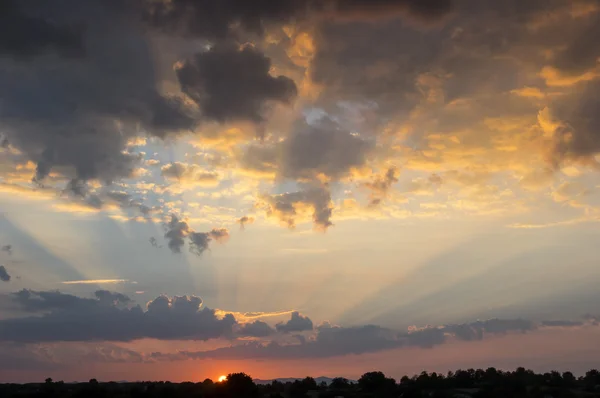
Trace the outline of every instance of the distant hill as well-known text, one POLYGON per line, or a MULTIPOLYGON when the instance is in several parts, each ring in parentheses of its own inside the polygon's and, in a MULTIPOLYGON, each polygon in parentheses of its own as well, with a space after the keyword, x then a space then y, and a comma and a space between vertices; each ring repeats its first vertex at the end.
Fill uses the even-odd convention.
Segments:
MULTIPOLYGON (((293 382, 297 380, 301 380, 305 378, 275 378, 277 379, 264 380, 258 379, 254 379, 254 382, 259 385, 264 385, 272 383, 275 380, 282 383, 293 382)), ((322 384, 320 383, 324 382, 328 385, 330 384, 333 379, 333 378, 321 376, 322 377, 316 377, 314 378, 317 384, 322 384)), ((355 383, 357 382, 353 380, 349 380, 350 382, 355 383)))

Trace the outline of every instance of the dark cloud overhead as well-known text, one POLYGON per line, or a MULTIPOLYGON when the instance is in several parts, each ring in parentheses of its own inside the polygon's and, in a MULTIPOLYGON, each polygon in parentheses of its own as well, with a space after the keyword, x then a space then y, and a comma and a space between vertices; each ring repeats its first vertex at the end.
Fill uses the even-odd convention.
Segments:
POLYGON ((55 24, 51 20, 37 14, 36 4, 41 4, 37 1, 21 0, 3 0, 0 4, 0 56, 11 56, 21 60, 28 60, 34 56, 50 52, 55 52, 61 56, 72 57, 79 57, 84 56, 83 36, 85 30, 81 27, 55 24))
POLYGON ((0 59, 0 113, 2 129, 13 146, 26 154, 37 166, 35 180, 43 180, 52 169, 59 168, 71 178, 86 180, 97 178, 102 181, 110 181, 131 175, 138 166, 139 158, 125 150, 128 138, 145 133, 163 137, 169 133, 191 128, 194 122, 177 98, 159 93, 156 87, 157 78, 153 65, 153 57, 147 40, 128 7, 116 7, 113 3, 94 0, 83 2, 68 0, 49 6, 42 2, 30 2, 37 15, 46 16, 58 24, 76 21, 85 26, 85 57, 75 60, 52 57, 14 65, 10 59, 0 59))
POLYGON ((294 81, 285 76, 274 76, 270 74, 271 60, 252 46, 246 45, 240 49, 233 45, 218 45, 183 62, 177 69, 177 75, 182 91, 192 98, 199 106, 204 118, 220 122, 240 121, 262 122, 269 103, 273 102, 288 103, 297 95, 297 89, 294 81))
POLYGON ((245 32, 262 35, 269 26, 279 26, 293 22, 301 22, 308 19, 338 18, 363 20, 378 17, 386 18, 402 15, 420 20, 436 20, 448 14, 453 9, 451 0, 283 0, 279 1, 257 0, 250 4, 243 0, 225 0, 216 2, 209 0, 176 0, 168 2, 153 2, 145 11, 145 18, 150 24, 167 32, 187 36, 199 37, 211 40, 221 40, 234 38, 245 32))

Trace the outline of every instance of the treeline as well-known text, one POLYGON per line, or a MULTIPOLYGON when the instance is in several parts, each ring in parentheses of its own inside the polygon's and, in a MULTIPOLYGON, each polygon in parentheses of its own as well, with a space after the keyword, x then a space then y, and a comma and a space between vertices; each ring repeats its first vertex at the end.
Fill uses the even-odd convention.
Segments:
POLYGON ((423 372, 412 377, 403 376, 399 381, 385 376, 382 372, 367 372, 356 383, 343 378, 334 378, 330 384, 323 383, 319 384, 311 377, 291 382, 284 383, 277 381, 264 385, 257 385, 250 376, 244 373, 229 374, 226 381, 214 382, 210 379, 197 383, 146 382, 128 383, 100 383, 93 379, 86 383, 74 383, 55 382, 50 379, 38 384, 0 384, 0 398, 31 398, 35 397, 54 398, 220 398, 289 398, 316 397, 332 398, 337 397, 371 397, 375 398, 446 397, 500 398, 515 397, 555 398, 566 397, 600 397, 600 372, 593 370, 588 371, 584 376, 576 377, 570 372, 551 372, 538 374, 520 367, 514 371, 503 371, 492 368, 478 369, 459 370, 445 374, 423 372))

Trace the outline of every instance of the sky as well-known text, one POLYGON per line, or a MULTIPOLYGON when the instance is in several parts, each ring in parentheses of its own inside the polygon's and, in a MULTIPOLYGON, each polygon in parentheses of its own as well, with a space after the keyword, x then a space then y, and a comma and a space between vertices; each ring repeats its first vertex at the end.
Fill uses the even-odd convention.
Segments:
POLYGON ((600 313, 598 229, 600 218, 600 1, 596 0, 253 0, 55 0, 4 0, 0 14, 0 383, 54 380, 202 380, 242 370, 256 378, 321 376, 357 378, 367 371, 380 370, 397 379, 406 374, 493 366, 501 369, 570 370, 578 375, 597 365, 600 313))

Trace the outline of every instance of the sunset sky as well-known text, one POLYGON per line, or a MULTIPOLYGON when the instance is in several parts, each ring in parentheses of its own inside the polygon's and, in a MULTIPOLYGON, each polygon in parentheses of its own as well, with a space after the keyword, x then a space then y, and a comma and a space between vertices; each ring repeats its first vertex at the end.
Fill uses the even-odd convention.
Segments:
POLYGON ((54 380, 202 380, 241 370, 256 378, 319 376, 358 378, 365 371, 380 370, 395 378, 420 372, 482 367, 570 370, 578 374, 597 365, 600 349, 600 250, 600 0, 3 0, 0 9, 0 382, 54 380))

